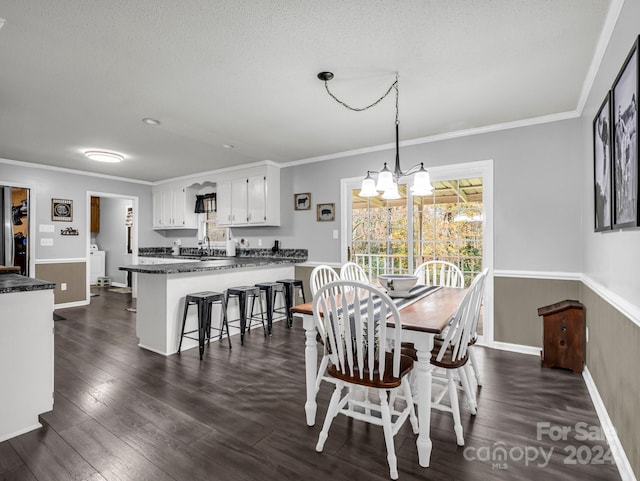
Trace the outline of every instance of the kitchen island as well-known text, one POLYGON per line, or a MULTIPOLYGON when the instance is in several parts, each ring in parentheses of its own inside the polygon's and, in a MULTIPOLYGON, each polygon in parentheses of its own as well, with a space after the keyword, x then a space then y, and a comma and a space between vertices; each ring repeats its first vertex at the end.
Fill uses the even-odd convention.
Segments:
MULTIPOLYGON (((252 285, 261 282, 274 282, 281 279, 294 277, 294 265, 306 261, 306 251, 302 257, 247 257, 211 258, 207 260, 147 265, 133 265, 120 267, 121 270, 137 273, 137 309, 136 332, 139 339, 138 346, 163 355, 170 355, 176 353, 182 330, 182 320, 185 295, 202 291, 213 291, 222 292, 230 287, 252 285)), ((197 313, 195 308, 190 308, 185 331, 189 331, 197 328, 197 313)), ((184 338, 181 350, 197 347, 198 341, 184 338)), ((228 310, 229 320, 239 317, 235 303, 230 303, 228 310)), ((213 306, 212 322, 217 323, 220 316, 219 306, 213 306)), ((232 327, 231 334, 235 334, 232 327)))
POLYGON ((0 273, 0 442, 41 427, 37 416, 53 409, 54 367, 53 308, 54 304, 53 291, 55 284, 12 273, 0 273))

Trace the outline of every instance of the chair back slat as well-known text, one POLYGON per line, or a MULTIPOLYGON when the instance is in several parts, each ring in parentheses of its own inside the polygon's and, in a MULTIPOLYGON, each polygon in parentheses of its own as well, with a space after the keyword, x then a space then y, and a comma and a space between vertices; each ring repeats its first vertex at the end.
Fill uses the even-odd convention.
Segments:
POLYGON ((353 280, 367 284, 371 282, 370 281, 366 273, 362 267, 357 264, 353 262, 348 262, 343 264, 340 270, 340 278, 344 280, 353 280))
POLYGON ((441 361, 449 348, 451 349, 452 361, 454 362, 462 360, 466 356, 469 343, 476 325, 485 285, 487 271, 486 269, 475 277, 465 295, 458 305, 441 346, 436 357, 436 361, 441 361))
POLYGON ((338 280, 322 286, 315 294, 312 302, 314 318, 319 332, 324 333, 327 339, 324 344, 328 347, 328 354, 333 365, 346 375, 363 379, 367 371, 368 381, 373 381, 376 374, 382 379, 386 368, 386 353, 388 335, 387 322, 392 322, 395 327, 391 340, 394 347, 392 374, 396 378, 400 376, 401 326, 399 311, 389 296, 374 286, 351 280, 338 280))
POLYGON ((426 285, 436 285, 444 287, 456 287, 460 288, 464 287, 464 277, 462 271, 455 265, 449 262, 443 261, 427 261, 418 266, 413 273, 419 277, 418 283, 426 285))
POLYGON ((327 265, 319 265, 314 268, 311 273, 310 278, 310 285, 311 293, 314 294, 318 291, 318 289, 324 285, 334 281, 339 280, 339 276, 337 272, 331 267, 327 265))

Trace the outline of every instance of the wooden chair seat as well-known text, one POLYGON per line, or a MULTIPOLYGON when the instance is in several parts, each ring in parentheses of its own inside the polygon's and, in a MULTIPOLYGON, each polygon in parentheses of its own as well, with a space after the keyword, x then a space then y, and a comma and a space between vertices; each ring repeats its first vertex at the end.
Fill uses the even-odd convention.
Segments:
POLYGON ((366 367, 364 368, 362 378, 360 376, 360 370, 358 365, 354 366, 354 375, 352 376, 341 372, 337 367, 330 363, 326 372, 331 376, 349 383, 361 385, 367 387, 386 389, 391 389, 399 387, 402 381, 402 377, 406 375, 412 370, 414 361, 411 357, 405 355, 401 355, 400 362, 400 374, 397 378, 392 375, 393 353, 387 352, 385 355, 385 371, 381 379, 379 372, 379 364, 375 362, 373 380, 370 379, 370 370, 366 367))
MULTIPOLYGON (((430 361, 433 365, 447 369, 454 369, 463 366, 468 360, 468 354, 461 359, 453 361, 453 353, 452 346, 450 345, 441 361, 437 361, 437 356, 443 344, 443 340, 435 338, 434 347, 431 353, 431 359, 430 361)), ((405 356, 409 357, 415 361, 417 361, 417 352, 412 343, 407 343, 403 342, 401 346, 401 353, 405 356)))
POLYGON ((446 369, 454 369, 459 368, 465 365, 469 358, 468 353, 460 358, 454 359, 453 354, 453 346, 449 344, 442 359, 438 361, 437 357, 443 344, 443 340, 436 339, 434 343, 434 347, 431 354, 431 363, 432 365, 446 369))

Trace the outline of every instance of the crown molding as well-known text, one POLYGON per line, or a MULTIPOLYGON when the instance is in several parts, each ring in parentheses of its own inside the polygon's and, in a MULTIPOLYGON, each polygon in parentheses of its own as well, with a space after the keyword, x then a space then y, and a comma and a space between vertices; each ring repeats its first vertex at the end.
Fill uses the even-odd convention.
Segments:
POLYGON ((0 164, 14 165, 21 167, 37 169, 54 171, 86 176, 101 178, 131 183, 135 183, 145 185, 153 185, 152 182, 115 176, 79 170, 54 166, 14 160, 8 159, 0 158, 0 164))
POLYGON ((595 79, 600 68, 607 48, 613 33, 616 24, 621 12, 625 0, 612 0, 611 4, 598 40, 591 63, 586 75, 578 102, 577 111, 581 116, 585 107, 587 99, 591 93, 595 79))
MULTIPOLYGON (((577 118, 581 115, 577 110, 573 110, 549 115, 473 128, 469 129, 438 134, 399 142, 400 147, 404 147, 448 140, 475 135, 495 132, 553 122, 577 118)), ((289 167, 329 160, 365 154, 375 152, 394 149, 396 143, 388 143, 375 146, 357 149, 331 154, 292 161, 280 164, 281 167, 289 167)))
POLYGON ((235 171, 254 167, 269 166, 278 168, 282 168, 284 164, 279 164, 269 160, 263 160, 252 163, 212 170, 183 176, 170 178, 152 182, 151 185, 160 185, 177 181, 182 181, 187 180, 198 179, 204 176, 212 175, 235 171))

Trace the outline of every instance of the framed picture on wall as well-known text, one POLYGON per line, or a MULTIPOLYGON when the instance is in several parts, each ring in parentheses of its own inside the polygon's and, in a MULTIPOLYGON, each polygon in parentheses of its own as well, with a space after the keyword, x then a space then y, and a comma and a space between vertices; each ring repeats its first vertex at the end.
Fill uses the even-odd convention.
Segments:
POLYGON ((66 221, 71 222, 73 219, 73 200, 59 199, 52 198, 51 217, 52 221, 66 221))
POLYGON ((318 203, 317 206, 317 221, 335 221, 335 203, 318 203))
POLYGON ((311 193, 295 193, 294 196, 294 210, 309 210, 311 207, 311 193))
POLYGON ((612 150, 611 105, 611 93, 608 92, 596 116, 593 121, 593 145, 594 167, 594 230, 597 232, 610 230, 612 226, 612 198, 611 194, 612 186, 611 166, 612 150))
POLYGON ((614 83, 611 96, 613 125, 612 137, 613 143, 613 164, 612 168, 613 178, 613 228, 634 227, 638 225, 638 125, 637 104, 639 88, 638 38, 634 44, 623 65, 614 83))

